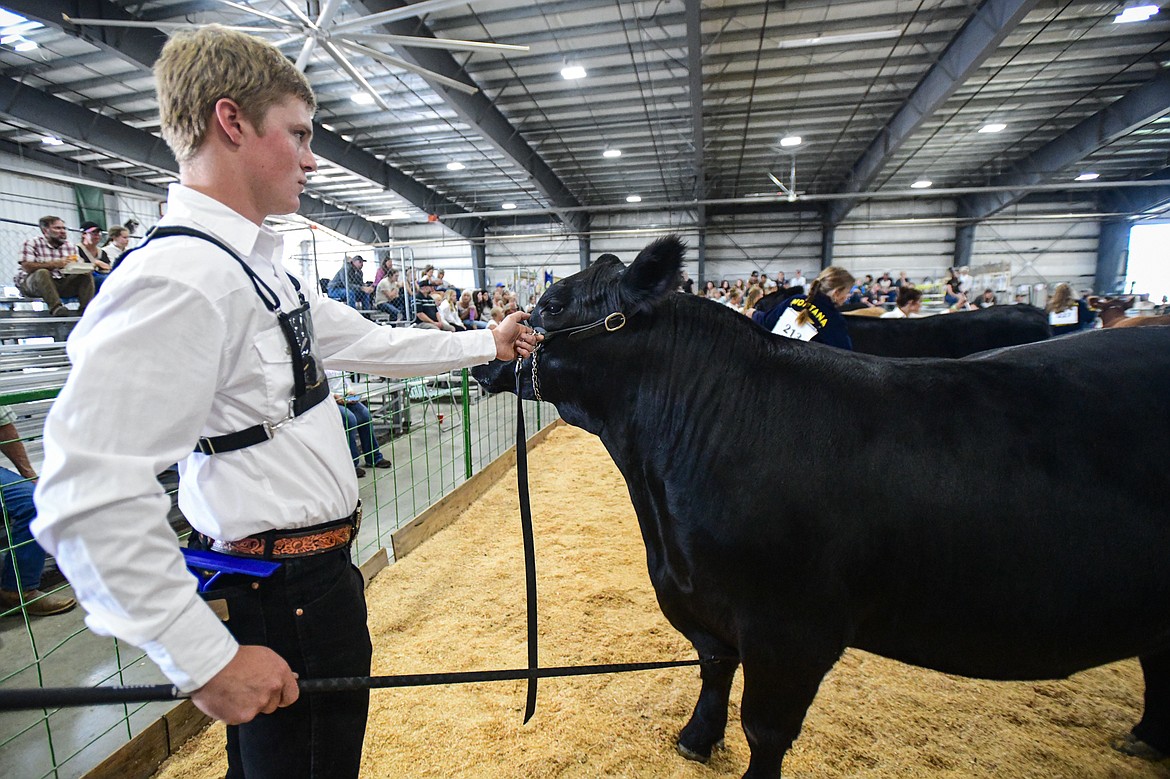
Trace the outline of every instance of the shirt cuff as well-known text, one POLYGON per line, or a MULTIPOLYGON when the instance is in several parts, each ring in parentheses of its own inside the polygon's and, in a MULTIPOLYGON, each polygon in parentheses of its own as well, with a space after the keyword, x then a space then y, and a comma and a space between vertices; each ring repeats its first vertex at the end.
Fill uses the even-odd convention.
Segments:
POLYGON ((476 355, 481 357, 485 363, 496 359, 497 350, 494 337, 491 329, 477 329, 461 337, 466 337, 473 335, 478 338, 476 355))
POLYGON ((183 611, 162 633, 157 640, 145 643, 142 647, 172 683, 183 693, 189 693, 205 685, 234 658, 239 646, 218 617, 197 595, 183 611))

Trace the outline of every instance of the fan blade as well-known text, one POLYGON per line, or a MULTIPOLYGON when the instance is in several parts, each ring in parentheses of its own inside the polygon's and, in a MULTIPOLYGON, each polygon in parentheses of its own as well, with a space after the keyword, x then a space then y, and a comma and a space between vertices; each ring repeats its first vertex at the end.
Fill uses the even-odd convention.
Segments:
POLYGON ((295 67, 303 73, 306 70, 308 62, 316 46, 317 40, 311 35, 307 35, 301 49, 295 62, 295 67))
POLYGON ((464 92, 468 94, 474 94, 478 92, 478 88, 450 78, 389 55, 383 53, 355 42, 346 40, 336 40, 335 43, 353 52, 363 54, 388 65, 412 72, 447 86, 464 92))
POLYGON ((403 45, 421 48, 431 48, 451 50, 467 50, 471 51, 486 50, 493 50, 527 52, 531 48, 523 45, 504 44, 454 39, 367 33, 358 34, 354 33, 347 36, 355 41, 375 43, 385 43, 393 45, 403 45))
POLYGON ((384 110, 389 112, 394 111, 358 70, 349 61, 333 42, 324 39, 321 43, 323 49, 335 60, 339 66, 373 98, 376 104, 384 110))
POLYGON ((782 191, 787 191, 787 187, 771 173, 768 171, 767 175, 770 180, 782 191))
POLYGON ((429 13, 445 9, 452 6, 470 4, 468 0, 424 0, 424 1, 354 19, 335 25, 332 29, 332 33, 336 35, 355 29, 375 24, 380 24, 410 18, 420 17, 429 13))
MULTIPOLYGON (((299 21, 301 25, 307 28, 312 28, 315 24, 290 0, 279 0, 299 21)), ((230 0, 220 0, 223 2, 230 2, 230 0)))
POLYGON ((215 0, 221 4, 249 14, 263 18, 286 27, 296 28, 298 25, 283 18, 257 10, 249 6, 234 2, 231 0, 215 0))

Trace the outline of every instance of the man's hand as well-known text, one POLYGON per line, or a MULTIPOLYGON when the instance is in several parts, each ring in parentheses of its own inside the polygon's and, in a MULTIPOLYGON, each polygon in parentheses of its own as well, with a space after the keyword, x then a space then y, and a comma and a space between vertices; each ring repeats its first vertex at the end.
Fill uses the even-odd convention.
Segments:
POLYGON ((522 323, 531 316, 528 312, 516 311, 504 318, 492 331, 497 349, 497 359, 507 361, 513 360, 518 356, 522 358, 528 357, 536 347, 537 343, 544 338, 522 323))
POLYGON ((283 658, 265 646, 240 646, 236 656, 206 684, 191 694, 191 700, 203 712, 230 725, 244 724, 260 713, 273 713, 277 708, 291 705, 299 698, 299 689, 295 675, 283 658))

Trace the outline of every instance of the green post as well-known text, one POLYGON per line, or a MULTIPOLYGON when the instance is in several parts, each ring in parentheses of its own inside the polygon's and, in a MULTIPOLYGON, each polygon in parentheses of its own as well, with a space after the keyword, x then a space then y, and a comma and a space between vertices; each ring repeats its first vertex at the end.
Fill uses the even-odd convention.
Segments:
POLYGON ((461 372, 462 380, 463 435, 464 447, 465 479, 471 479, 473 472, 470 413, 470 386, 468 369, 464 368, 461 372))

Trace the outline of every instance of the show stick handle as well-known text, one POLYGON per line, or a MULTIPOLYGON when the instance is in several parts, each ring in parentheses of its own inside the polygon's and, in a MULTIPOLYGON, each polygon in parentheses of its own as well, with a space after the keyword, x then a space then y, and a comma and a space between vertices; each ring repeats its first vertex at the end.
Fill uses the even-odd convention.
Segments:
POLYGON ((173 685, 133 685, 112 687, 32 688, 28 689, 0 690, 0 711, 21 710, 42 708, 47 709, 74 706, 99 705, 115 703, 131 703, 176 700, 186 697, 173 685))

